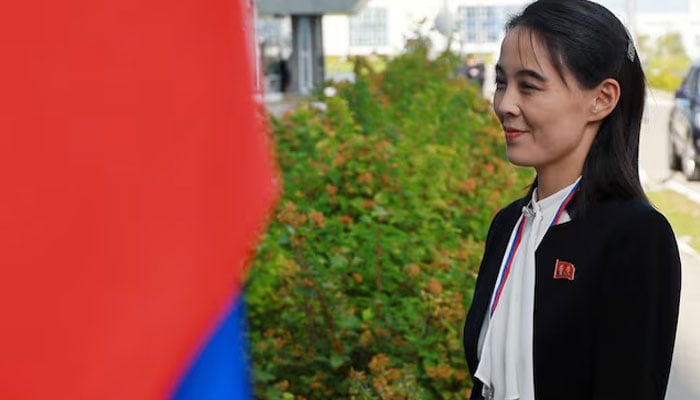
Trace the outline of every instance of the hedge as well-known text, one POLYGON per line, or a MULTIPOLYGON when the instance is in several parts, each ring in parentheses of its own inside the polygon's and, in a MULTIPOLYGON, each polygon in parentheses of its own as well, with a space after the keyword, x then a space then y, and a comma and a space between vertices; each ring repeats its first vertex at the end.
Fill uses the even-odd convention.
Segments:
POLYGON ((471 383, 464 360, 461 337, 463 323, 471 298, 487 228, 496 210, 523 193, 533 176, 527 171, 514 169, 504 157, 504 141, 501 127, 486 101, 467 82, 455 75, 460 59, 449 52, 430 60, 428 40, 420 38, 408 41, 405 50, 377 73, 362 59, 355 60, 356 82, 336 85, 337 95, 304 104, 280 118, 271 120, 284 190, 272 223, 262 241, 247 279, 247 302, 256 399, 441 399, 464 398, 470 393, 471 383))

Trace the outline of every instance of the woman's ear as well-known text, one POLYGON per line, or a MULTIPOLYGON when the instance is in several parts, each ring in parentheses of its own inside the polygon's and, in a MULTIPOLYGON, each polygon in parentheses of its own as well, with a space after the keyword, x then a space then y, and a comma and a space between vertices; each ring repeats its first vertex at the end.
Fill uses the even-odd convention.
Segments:
POLYGON ((591 122, 600 121, 609 115, 615 109, 620 97, 620 88, 619 83, 614 79, 608 78, 603 81, 595 88, 592 90, 594 95, 590 117, 589 119, 591 122))

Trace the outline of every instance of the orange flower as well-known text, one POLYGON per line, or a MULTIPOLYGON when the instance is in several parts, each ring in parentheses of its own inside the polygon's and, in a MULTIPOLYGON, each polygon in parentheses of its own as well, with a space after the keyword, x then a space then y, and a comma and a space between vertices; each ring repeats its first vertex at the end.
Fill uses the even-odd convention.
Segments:
POLYGON ((462 193, 469 193, 476 189, 477 185, 477 182, 475 178, 470 178, 465 181, 460 182, 458 185, 458 190, 462 193))
POLYGON ((300 248, 304 246, 305 245, 305 241, 304 238, 297 235, 295 235, 291 237, 291 241, 292 247, 296 248, 300 248))
POLYGON ((431 278, 428 283, 428 287, 427 288, 430 293, 435 295, 439 294, 443 291, 443 287, 441 283, 435 278, 431 278))
POLYGON ((306 278, 302 280, 302 286, 306 288, 313 288, 316 286, 314 281, 312 279, 306 278))
POLYGON ((385 139, 375 143, 374 147, 377 152, 382 152, 386 150, 392 144, 387 140, 385 139))
POLYGON ((451 264, 449 260, 445 259, 440 259, 442 260, 437 260, 432 263, 433 266, 438 269, 445 271, 447 271, 451 269, 451 264))
POLYGON ((287 342, 285 339, 279 338, 275 338, 273 341, 273 347, 278 350, 283 348, 287 342))
POLYGON ((296 214, 297 206, 292 202, 288 201, 284 203, 281 209, 278 213, 277 217, 280 222, 287 224, 292 224, 296 219, 296 214))
POLYGON ((353 218, 347 215, 341 215, 339 218, 339 219, 342 224, 350 224, 354 223, 353 218))
POLYGON ((372 378, 373 386, 378 392, 382 392, 387 385, 388 387, 388 382, 386 378, 382 376, 372 378))
POLYGON ((460 369, 461 370, 456 370, 454 374, 457 381, 463 381, 467 379, 467 375, 465 371, 460 369))
POLYGON ((342 166, 347 161, 344 155, 340 154, 337 154, 333 161, 334 166, 342 166))
POLYGON ((362 382, 366 381, 366 377, 364 371, 356 371, 355 369, 351 367, 349 378, 354 381, 358 382, 362 382))
POLYGON ((300 272, 301 268, 300 267, 294 260, 290 259, 286 260, 285 259, 285 263, 286 268, 281 270, 281 276, 290 277, 294 276, 295 275, 300 272))
POLYGON ((366 172, 359 175, 358 176, 358 180, 360 183, 367 184, 372 183, 373 179, 371 172, 366 172))
POLYGON ((406 272, 410 277, 414 277, 419 274, 420 274, 421 270, 419 266, 415 264, 410 264, 405 268, 406 272))
POLYGON ((389 369, 385 371, 385 375, 389 381, 395 381, 401 378, 402 377, 401 373, 398 369, 394 368, 389 368, 389 369))
POLYGON ((454 371, 450 365, 446 364, 441 364, 435 367, 426 367, 426 374, 431 378, 435 380, 444 380, 448 379, 453 375, 454 371))
POLYGON ((337 194, 338 190, 338 189, 336 186, 329 184, 326 185, 326 189, 327 193, 331 196, 335 196, 337 194))
POLYGON ((379 326, 374 325, 374 334, 379 337, 388 337, 389 335, 389 334, 386 330, 379 326))
POLYGON ((372 343, 373 339, 372 333, 368 330, 364 330, 360 336, 359 341, 360 345, 364 347, 367 347, 372 343))
POLYGON ((323 387, 322 383, 317 381, 314 381, 310 383, 310 388, 317 391, 323 387))
POLYGON ((324 227, 324 216, 322 212, 314 211, 312 211, 309 215, 309 217, 319 229, 324 227))
POLYGON ((368 366, 370 370, 374 373, 380 372, 385 369, 389 362, 389 359, 387 355, 382 353, 380 353, 373 356, 368 366))
POLYGON ((363 279, 362 275, 356 272, 355 271, 352 275, 352 277, 355 281, 357 283, 362 283, 363 279))

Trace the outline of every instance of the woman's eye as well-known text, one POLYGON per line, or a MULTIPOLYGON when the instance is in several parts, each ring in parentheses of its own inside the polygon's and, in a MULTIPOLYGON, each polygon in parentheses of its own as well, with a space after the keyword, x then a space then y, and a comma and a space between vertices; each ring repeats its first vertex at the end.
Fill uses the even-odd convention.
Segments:
POLYGON ((539 88, 527 82, 521 82, 519 86, 520 86, 521 89, 526 90, 538 90, 539 88))
POLYGON ((505 88, 506 86, 506 84, 504 80, 495 79, 497 80, 495 82, 496 86, 496 90, 500 90, 505 88))

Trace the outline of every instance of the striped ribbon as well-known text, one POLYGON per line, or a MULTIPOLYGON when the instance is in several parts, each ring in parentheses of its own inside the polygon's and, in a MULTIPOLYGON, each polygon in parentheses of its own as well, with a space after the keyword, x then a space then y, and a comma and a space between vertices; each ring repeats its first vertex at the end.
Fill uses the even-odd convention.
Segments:
MULTIPOLYGON (((500 299, 503 290, 508 279, 515 256, 522 241, 522 237, 526 219, 523 213, 519 219, 516 226, 516 233, 511 239, 506 250, 507 257, 505 261, 505 265, 502 269, 492 302, 489 316, 493 316, 500 299)), ((579 187, 580 177, 573 186, 570 191, 560 205, 554 217, 549 226, 550 228, 558 223, 567 205, 571 201, 579 187)))

